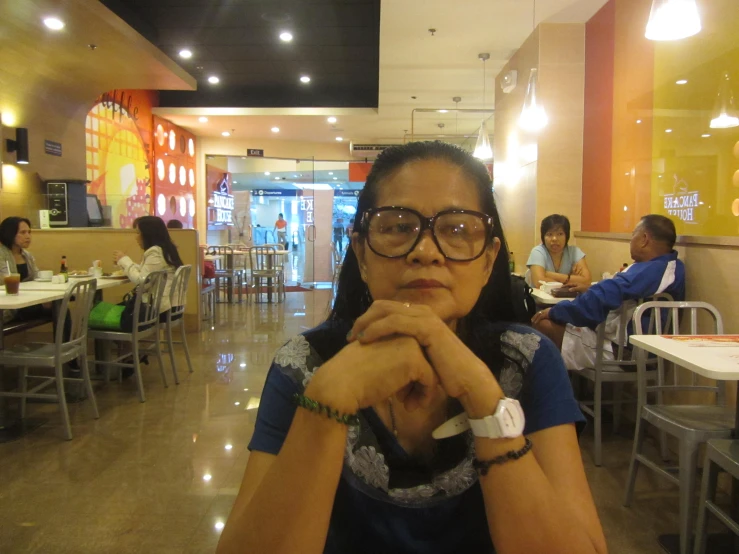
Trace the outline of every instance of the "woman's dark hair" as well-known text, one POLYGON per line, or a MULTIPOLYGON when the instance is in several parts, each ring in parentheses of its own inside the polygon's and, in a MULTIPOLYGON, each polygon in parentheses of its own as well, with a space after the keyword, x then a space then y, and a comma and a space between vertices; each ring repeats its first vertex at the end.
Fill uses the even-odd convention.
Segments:
MULTIPOLYGON (((368 176, 364 187, 358 199, 357 210, 353 224, 355 232, 364 233, 360 225, 363 214, 375 206, 380 188, 385 180, 408 163, 425 160, 442 160, 462 169, 474 184, 480 197, 481 211, 492 217, 494 221, 492 235, 500 240, 501 246, 494 263, 492 274, 483 289, 477 302, 469 316, 481 317, 489 321, 515 321, 511 292, 509 255, 493 195, 491 178, 484 164, 459 147, 446 143, 436 142, 415 142, 404 145, 387 148, 378 156, 368 176)), ((372 301, 367 285, 362 280, 357 258, 350 244, 340 272, 336 297, 329 319, 333 321, 352 322, 368 309, 372 301)))
POLYGON ((169 229, 183 229, 184 227, 183 223, 179 220, 173 219, 167 222, 166 227, 169 229))
POLYGON ((30 229, 31 225, 30 220, 25 218, 12 216, 4 219, 0 225, 0 243, 9 249, 11 249, 15 241, 15 238, 19 230, 20 223, 26 223, 30 229))
POLYGON ((166 226, 161 218, 154 216, 143 216, 136 219, 133 224, 134 229, 138 229, 142 237, 143 246, 145 250, 157 245, 162 249, 164 258, 168 265, 178 268, 183 265, 177 249, 171 239, 166 226))
POLYGON ((565 246, 568 244, 570 236, 570 224, 569 220, 566 216, 559 214, 553 214, 544 218, 541 223, 540 231, 542 244, 545 244, 545 235, 550 231, 558 228, 562 229, 566 237, 565 246))

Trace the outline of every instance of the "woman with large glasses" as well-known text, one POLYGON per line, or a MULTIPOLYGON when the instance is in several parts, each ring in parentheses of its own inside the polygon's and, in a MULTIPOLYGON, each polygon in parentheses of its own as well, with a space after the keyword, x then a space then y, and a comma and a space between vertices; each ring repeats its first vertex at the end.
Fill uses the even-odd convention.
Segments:
POLYGON ((351 244, 343 264, 332 314, 324 324, 290 340, 278 351, 266 381, 242 485, 220 541, 218 552, 351 553, 405 552, 424 553, 606 553, 605 541, 583 469, 575 427, 583 422, 558 351, 551 342, 528 327, 509 323, 514 318, 507 253, 486 167, 456 146, 435 142, 391 147, 378 157, 360 196, 351 244))

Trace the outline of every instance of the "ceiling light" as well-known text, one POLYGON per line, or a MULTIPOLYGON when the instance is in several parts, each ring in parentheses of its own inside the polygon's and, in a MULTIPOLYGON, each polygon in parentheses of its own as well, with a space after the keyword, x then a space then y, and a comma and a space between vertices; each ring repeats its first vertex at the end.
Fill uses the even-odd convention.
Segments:
POLYGON ((226 137, 230 137, 231 135, 231 133, 229 131, 225 131, 221 133, 222 135, 222 136, 226 137))
POLYGON ((233 447, 232 444, 226 444, 224 448, 227 450, 232 450, 233 447))
POLYGON ((731 128, 739 126, 739 111, 736 106, 733 92, 731 85, 729 73, 725 72, 722 76, 710 124, 710 128, 731 128))
POLYGON ((304 75, 300 77, 300 81, 305 84, 309 83, 311 80, 310 76, 304 75))
POLYGON ((59 19, 54 17, 48 17, 43 20, 44 25, 49 29, 57 31, 62 29, 65 27, 65 23, 59 19))
POLYGON ((341 142, 344 140, 343 137, 337 136, 336 139, 336 141, 341 142))
POLYGON ((641 124, 642 122, 642 120, 641 119, 637 119, 636 122, 637 124, 641 124))
POLYGON ((673 132, 672 129, 665 129, 665 133, 671 133, 673 132))
POLYGON ((532 68, 530 72, 527 90, 522 111, 519 120, 519 125, 525 130, 532 132, 537 132, 547 125, 548 121, 548 117, 543 107, 538 104, 536 91, 538 78, 537 76, 538 72, 537 68, 532 68))
POLYGON ((328 175, 333 175, 333 172, 328 172, 328 175))
POLYGON ((448 113, 448 110, 442 109, 441 109, 437 111, 439 112, 437 113, 443 113, 441 114, 448 113))
MULTIPOLYGON (((479 159, 484 160, 491 159, 493 155, 492 149, 485 125, 485 121, 483 118, 480 128, 477 139, 475 148, 473 152, 473 156, 479 159)), ((477 58, 483 62, 483 86, 482 105, 483 111, 485 108, 486 84, 486 62, 490 57, 490 53, 480 53, 477 58)))
POLYGON ((667 41, 678 40, 695 35, 701 30, 701 21, 695 0, 653 0, 650 14, 645 33, 647 39, 655 41, 667 41))
POLYGON ((187 49, 183 49, 179 51, 179 56, 184 59, 190 59, 193 55, 191 50, 187 49))
POLYGON ((219 531, 223 529, 225 527, 225 523, 222 521, 217 521, 214 526, 215 529, 219 531))
POLYGON ((337 122, 337 118, 332 116, 327 118, 328 123, 333 124, 334 124, 337 122))
POLYGON ((278 176, 274 177, 274 180, 280 180, 280 178, 281 177, 278 176))
POLYGON ((271 130, 271 132, 275 133, 279 133, 280 132, 280 128, 278 127, 272 127, 271 130))
POLYGON ((236 406, 239 406, 240 404, 240 402, 236 401, 238 402, 234 402, 235 407, 236 406))
POLYGON ((676 83, 678 85, 684 85, 688 83, 688 80, 684 79, 679 79, 681 80, 677 80, 676 83))
POLYGON ((208 80, 209 83, 214 84, 218 84, 220 81, 220 79, 216 76, 209 76, 207 80, 208 80))
POLYGON ((333 180, 337 180, 337 177, 333 177, 333 180))
POLYGON ((709 134, 705 133, 707 134, 702 134, 701 137, 703 138, 707 138, 711 136, 711 134, 709 134))
POLYGON ((202 116, 198 118, 198 121, 202 123, 206 123, 208 122, 208 118, 204 116, 202 116))
POLYGON ((267 171, 266 172, 265 170, 264 175, 267 176, 271 175, 271 172, 267 171))
POLYGON ((203 480, 207 482, 208 482, 212 479, 212 475, 210 474, 204 474, 203 476, 203 480))
MULTIPOLYGON (((238 183, 237 181, 233 181, 233 184, 238 184, 238 183)), ((245 364, 244 364, 242 365, 241 366, 241 367, 245 367, 245 364)))
POLYGON ((289 32, 281 32, 279 36, 280 40, 284 42, 291 42, 293 39, 293 35, 289 32))

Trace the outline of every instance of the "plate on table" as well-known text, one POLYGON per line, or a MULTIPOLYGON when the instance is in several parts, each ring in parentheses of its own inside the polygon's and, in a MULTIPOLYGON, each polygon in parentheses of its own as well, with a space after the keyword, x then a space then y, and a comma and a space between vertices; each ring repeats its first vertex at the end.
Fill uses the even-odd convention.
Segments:
POLYGON ((34 281, 37 282, 42 282, 47 283, 52 281, 52 278, 35 278, 34 281))
POLYGON ((81 273, 75 274, 70 273, 68 276, 70 279, 77 278, 89 278, 93 277, 93 275, 88 273, 80 274, 81 273))

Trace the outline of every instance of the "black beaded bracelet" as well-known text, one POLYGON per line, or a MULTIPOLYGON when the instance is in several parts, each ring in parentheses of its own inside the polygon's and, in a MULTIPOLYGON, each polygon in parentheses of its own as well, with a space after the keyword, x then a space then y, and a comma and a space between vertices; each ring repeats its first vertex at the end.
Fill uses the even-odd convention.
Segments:
POLYGON ((297 406, 318 414, 325 414, 327 418, 332 419, 348 426, 355 426, 359 425, 359 417, 355 414, 341 414, 336 410, 330 407, 301 394, 295 393, 292 398, 293 402, 297 406))
POLYGON ((519 450, 513 450, 489 460, 479 460, 477 459, 473 460, 473 466, 481 476, 486 476, 491 466, 503 464, 509 461, 519 459, 531 450, 532 446, 532 442, 527 438, 525 440, 525 445, 519 450))

